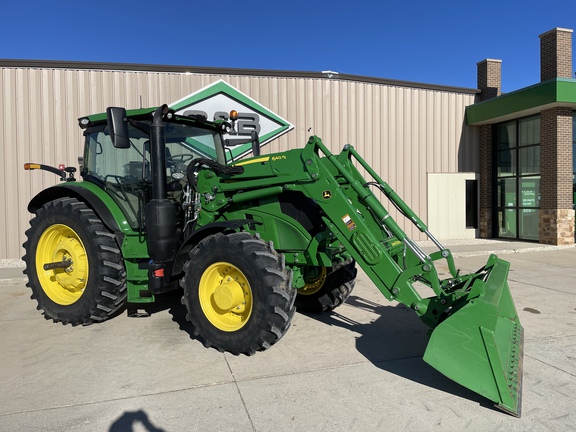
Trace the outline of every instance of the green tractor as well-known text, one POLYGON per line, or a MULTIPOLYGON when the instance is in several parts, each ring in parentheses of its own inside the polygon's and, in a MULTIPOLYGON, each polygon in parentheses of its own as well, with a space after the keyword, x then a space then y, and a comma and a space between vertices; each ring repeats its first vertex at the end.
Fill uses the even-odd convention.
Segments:
POLYGON ((274 345, 287 331, 296 310, 329 311, 345 302, 353 288, 358 264, 387 299, 397 301, 412 309, 432 331, 423 359, 448 377, 491 400, 503 410, 519 417, 521 408, 523 333, 507 282, 509 264, 493 255, 479 271, 464 276, 456 269, 451 252, 430 234, 425 224, 372 169, 349 144, 337 155, 331 154, 319 138, 312 135, 304 148, 261 156, 257 135, 252 134, 252 156, 235 161, 224 137, 236 123, 232 112, 229 121, 208 121, 205 117, 178 115, 166 106, 135 110, 111 107, 104 113, 78 119, 86 140, 80 172, 83 181, 76 181, 73 167, 58 169, 39 164, 26 164, 26 169, 46 169, 60 175, 63 182, 36 195, 27 207, 33 215, 24 245, 28 285, 45 317, 64 324, 87 325, 108 319, 127 307, 128 312, 144 308, 161 293, 181 288, 188 318, 199 341, 220 351, 250 355, 274 345), (428 255, 402 231, 373 191, 385 195, 398 209, 437 245, 438 251, 428 255), (451 276, 441 280, 433 262, 444 259, 451 276), (356 167, 361 167, 372 179, 366 181, 356 167), (430 296, 418 294, 424 288, 430 296))

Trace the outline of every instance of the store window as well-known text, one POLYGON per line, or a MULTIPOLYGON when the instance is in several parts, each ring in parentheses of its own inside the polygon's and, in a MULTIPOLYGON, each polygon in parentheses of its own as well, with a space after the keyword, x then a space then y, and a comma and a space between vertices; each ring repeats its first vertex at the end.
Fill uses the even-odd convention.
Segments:
POLYGON ((496 215, 495 222, 497 226, 495 231, 498 237, 527 240, 538 240, 538 227, 540 200, 540 118, 536 116, 512 121, 497 125, 494 137, 495 159, 495 207, 496 215))

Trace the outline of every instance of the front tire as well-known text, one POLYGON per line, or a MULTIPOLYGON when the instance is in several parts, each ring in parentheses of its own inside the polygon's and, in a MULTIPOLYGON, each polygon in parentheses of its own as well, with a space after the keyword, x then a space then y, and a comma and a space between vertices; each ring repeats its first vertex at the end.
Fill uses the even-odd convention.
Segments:
POLYGON ((245 232, 228 234, 218 233, 201 241, 189 254, 189 259, 184 267, 184 277, 181 282, 184 293, 182 301, 188 309, 187 319, 192 323, 195 335, 201 339, 206 347, 212 347, 222 352, 226 351, 236 355, 241 354, 251 355, 258 351, 267 349, 278 341, 288 330, 295 311, 294 301, 296 294, 291 285, 291 272, 285 268, 283 256, 275 251, 271 245, 245 232))
POLYGON ((23 245, 26 253, 23 258, 26 264, 25 272, 29 280, 27 285, 32 291, 31 298, 37 301, 37 309, 42 310, 45 318, 65 324, 86 325, 106 320, 124 306, 126 295, 126 274, 121 254, 114 236, 105 226, 97 215, 84 203, 72 198, 61 198, 47 203, 37 210, 26 233, 27 239, 23 245), (67 266, 45 270, 43 265, 58 262, 67 262, 67 266))

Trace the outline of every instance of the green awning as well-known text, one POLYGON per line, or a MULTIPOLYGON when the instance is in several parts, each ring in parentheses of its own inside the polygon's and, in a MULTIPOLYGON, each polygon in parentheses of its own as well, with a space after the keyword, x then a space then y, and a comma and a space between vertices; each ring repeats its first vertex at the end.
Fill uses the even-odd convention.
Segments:
POLYGON ((492 124, 539 113, 545 110, 556 107, 569 107, 576 110, 576 79, 556 78, 532 86, 499 96, 499 97, 477 103, 466 107, 466 125, 475 125, 492 124))

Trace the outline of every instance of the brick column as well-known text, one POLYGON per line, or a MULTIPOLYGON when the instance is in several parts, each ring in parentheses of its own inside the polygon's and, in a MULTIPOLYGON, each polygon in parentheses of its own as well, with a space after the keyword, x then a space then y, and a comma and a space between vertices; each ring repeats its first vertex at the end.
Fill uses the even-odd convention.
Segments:
POLYGON ((501 60, 493 59, 485 59, 477 64, 477 85, 481 92, 479 99, 482 101, 500 96, 501 92, 501 60))
MULTIPOLYGON (((492 140, 492 125, 483 125, 479 127, 479 168, 480 172, 479 183, 480 194, 479 223, 479 234, 480 238, 491 238, 495 235, 492 231, 492 214, 493 210, 492 205, 492 149, 493 145, 492 140)), ((501 60, 489 59, 485 59, 477 64, 477 71, 478 87, 481 91, 478 101, 482 101, 500 96, 501 92, 501 60)))
POLYGON ((479 210, 479 238, 491 238, 494 236, 492 230, 492 177, 492 125, 483 125, 479 127, 479 184, 479 193, 480 197, 479 210))
MULTIPOLYGON (((574 244, 574 233, 575 213, 573 209, 572 152, 572 108, 556 107, 541 112, 541 180, 540 191, 541 195, 539 229, 539 241, 544 244, 565 245, 574 244)), ((541 45, 541 81, 557 78, 572 78, 572 30, 556 28, 540 35, 541 45)))
POLYGON ((572 78, 572 37, 573 29, 556 28, 540 35, 540 43, 541 49, 540 53, 541 63, 541 81, 544 81, 555 78, 572 78))
POLYGON ((575 213, 573 209, 572 152, 572 108, 557 107, 541 112, 541 177, 540 192, 541 196, 539 230, 539 242, 544 244, 567 245, 574 244, 574 233, 575 213))

